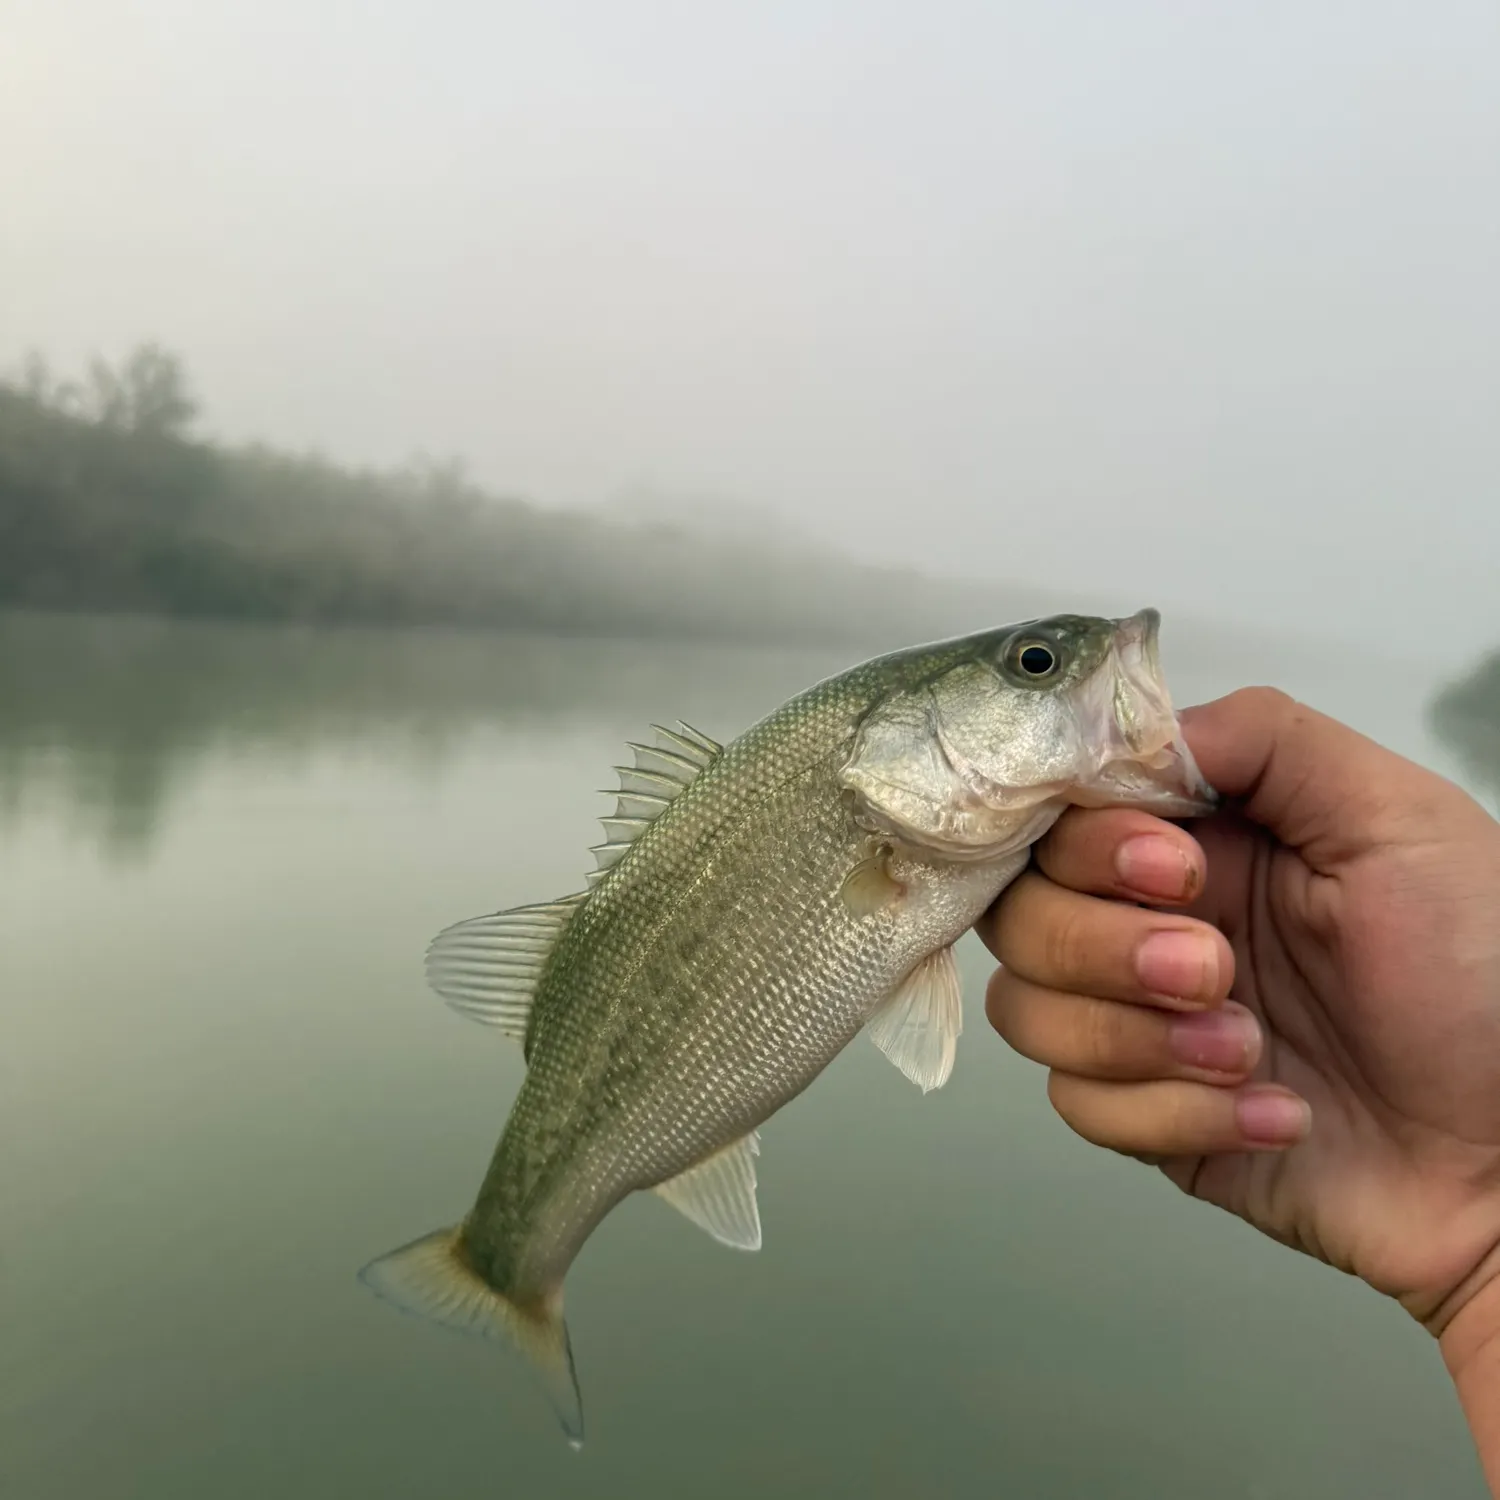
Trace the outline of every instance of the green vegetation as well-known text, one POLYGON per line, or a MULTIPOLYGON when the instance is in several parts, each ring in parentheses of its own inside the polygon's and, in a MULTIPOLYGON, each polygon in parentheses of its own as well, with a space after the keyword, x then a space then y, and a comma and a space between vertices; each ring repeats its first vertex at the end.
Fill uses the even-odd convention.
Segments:
POLYGON ((1435 698, 1431 707, 1431 721, 1436 732, 1457 755, 1468 779, 1491 796, 1500 801, 1500 649, 1480 661, 1471 672, 1447 685, 1435 698))
POLYGON ((58 381, 35 355, 18 378, 0 384, 0 607, 329 623, 435 624, 636 636, 672 634, 753 640, 860 640, 939 632, 985 622, 946 590, 911 573, 854 566, 833 557, 692 532, 679 526, 620 523, 591 513, 553 511, 482 492, 453 464, 420 463, 396 472, 359 472, 260 446, 229 449, 190 436, 197 408, 179 360, 149 344, 115 367, 96 360, 82 381, 58 381))

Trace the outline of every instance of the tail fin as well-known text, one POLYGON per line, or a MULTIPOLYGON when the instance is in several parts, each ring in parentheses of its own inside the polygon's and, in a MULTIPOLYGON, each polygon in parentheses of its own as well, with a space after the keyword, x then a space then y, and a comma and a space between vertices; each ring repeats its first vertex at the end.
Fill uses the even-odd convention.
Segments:
POLYGON ((360 1280, 373 1291, 402 1310, 466 1333, 512 1342, 526 1353, 538 1370, 570 1444, 575 1450, 584 1446, 581 1403, 567 1330, 562 1317, 560 1297, 535 1305, 522 1306, 504 1297, 474 1272, 462 1250, 456 1227, 429 1234, 368 1264, 360 1273, 360 1280))

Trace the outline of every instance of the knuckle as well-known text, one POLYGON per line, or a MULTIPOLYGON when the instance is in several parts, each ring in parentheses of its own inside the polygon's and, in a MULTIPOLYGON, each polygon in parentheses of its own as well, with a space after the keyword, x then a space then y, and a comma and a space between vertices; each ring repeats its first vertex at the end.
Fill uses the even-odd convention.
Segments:
POLYGON ((1064 980, 1074 978, 1081 973, 1089 939, 1086 924, 1065 905, 1061 905, 1040 925, 1040 946, 1042 958, 1050 977, 1064 980))
POLYGON ((1165 1144, 1176 1146, 1191 1136, 1194 1123, 1186 1094, 1182 1090, 1172 1089, 1166 1091, 1159 1104, 1159 1136, 1165 1144))
POLYGON ((1046 998, 1024 981, 1012 979, 1009 983, 993 983, 986 997, 986 1013, 991 1025, 1004 1042, 1020 1055, 1032 1061, 1051 1062, 1044 1039, 1045 1025, 1045 1005, 1037 1002, 1046 998))
POLYGON ((1067 1073, 1054 1069, 1049 1072, 1047 1082, 1047 1093, 1049 1102, 1055 1112, 1071 1125, 1071 1100, 1073 1081, 1067 1073))
POLYGON ((1102 1001, 1086 1006, 1080 1019, 1080 1049, 1091 1066, 1100 1071, 1117 1071, 1125 1061, 1126 1025, 1119 1006, 1110 1002, 1102 1001))
POLYGON ((1101 1130, 1097 1113, 1088 1108, 1089 1092, 1088 1082, 1054 1068, 1048 1076, 1048 1094, 1049 1102, 1057 1115, 1073 1132, 1089 1143, 1098 1146, 1108 1146, 1114 1144, 1106 1131, 1101 1130))
POLYGON ((1000 968, 993 973, 986 986, 985 999, 985 1014, 992 1028, 1003 1038, 1009 1040, 1008 1029, 1011 1017, 1011 1007, 1009 1003, 1012 986, 1011 980, 1006 970, 1000 968))
POLYGON ((1130 1155, 1173 1155, 1205 1149, 1205 1122, 1193 1090, 1148 1083, 1101 1082, 1054 1069, 1048 1076, 1048 1102, 1071 1131, 1092 1145, 1130 1155))
POLYGON ((1295 698, 1280 688, 1265 685, 1242 688, 1232 695, 1247 711, 1259 718, 1272 719, 1283 719, 1305 711, 1295 698))
POLYGON ((1221 1132, 1215 1128, 1217 1107, 1221 1103, 1217 1095, 1205 1092, 1207 1085, 1177 1085, 1164 1090, 1161 1104, 1159 1138, 1163 1149, 1176 1153, 1214 1148, 1221 1132))

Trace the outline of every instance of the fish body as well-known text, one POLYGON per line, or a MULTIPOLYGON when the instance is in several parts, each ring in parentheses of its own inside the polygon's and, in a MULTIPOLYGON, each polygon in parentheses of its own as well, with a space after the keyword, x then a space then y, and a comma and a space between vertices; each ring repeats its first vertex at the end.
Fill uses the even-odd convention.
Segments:
POLYGON ((755 1195, 758 1127, 807 1087, 863 1029, 924 1092, 947 1080, 961 1026, 961 995, 951 948, 1026 864, 1030 848, 1071 802, 1125 802, 1175 814, 1206 810, 1212 799, 1182 741, 1156 664, 1154 611, 1119 622, 1063 615, 880 657, 808 689, 724 747, 684 725, 635 750, 590 890, 459 924, 439 935, 428 952, 429 980, 452 1005, 522 1041, 528 1071, 471 1209, 462 1222, 372 1263, 364 1279, 392 1301, 451 1325, 515 1339, 536 1358, 569 1437, 581 1442, 581 1416, 560 1298, 567 1269, 597 1224, 631 1191, 653 1190, 725 1244, 756 1250, 762 1241, 755 1195))

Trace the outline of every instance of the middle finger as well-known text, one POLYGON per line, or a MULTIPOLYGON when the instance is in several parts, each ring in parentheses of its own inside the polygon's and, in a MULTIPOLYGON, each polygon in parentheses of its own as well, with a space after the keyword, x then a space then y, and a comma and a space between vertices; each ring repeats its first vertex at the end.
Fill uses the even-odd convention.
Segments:
POLYGON ((1229 994, 1235 962, 1228 942, 1216 928, 1196 920, 1084 894, 1062 887, 1033 870, 1021 875, 979 925, 979 933, 993 954, 1008 969, 1042 987, 1183 1011, 1217 1005, 1229 994))

